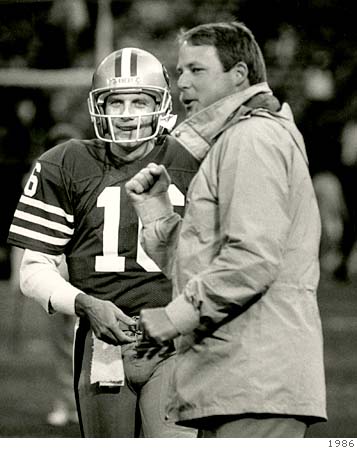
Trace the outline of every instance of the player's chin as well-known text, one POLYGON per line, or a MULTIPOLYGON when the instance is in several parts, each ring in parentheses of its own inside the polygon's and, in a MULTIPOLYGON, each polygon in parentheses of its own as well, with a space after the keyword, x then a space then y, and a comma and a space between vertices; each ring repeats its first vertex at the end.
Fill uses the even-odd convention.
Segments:
POLYGON ((115 137, 118 144, 124 147, 129 148, 133 148, 138 146, 138 145, 142 144, 147 140, 149 140, 151 135, 151 131, 146 132, 146 130, 140 130, 134 129, 136 130, 116 130, 115 137))
POLYGON ((121 131, 116 133, 115 134, 115 140, 116 140, 118 144, 120 144, 124 146, 129 146, 129 147, 136 143, 138 136, 137 132, 127 131, 121 131))

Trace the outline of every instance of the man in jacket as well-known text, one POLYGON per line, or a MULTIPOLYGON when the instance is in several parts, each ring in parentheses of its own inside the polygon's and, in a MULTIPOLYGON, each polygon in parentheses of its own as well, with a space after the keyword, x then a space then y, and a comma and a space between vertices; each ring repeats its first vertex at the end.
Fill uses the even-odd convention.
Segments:
MULTIPOLYGON (((170 178, 163 165, 149 164, 126 184, 127 191, 143 224, 143 243, 146 250, 173 282, 173 301, 166 307, 141 310, 141 325, 147 340, 163 348, 169 340, 177 337, 178 350, 167 416, 168 420, 202 429, 202 437, 303 437, 309 424, 326 419, 322 331, 316 296, 319 274, 320 217, 310 176, 303 139, 296 127, 289 105, 280 105, 268 86, 263 56, 250 30, 239 22, 200 25, 181 35, 177 67, 180 98, 189 117, 173 131, 174 137, 200 161, 200 169, 190 184, 184 219, 173 211, 167 193, 170 178)), ((153 348, 146 353, 149 357, 155 352, 153 348)))

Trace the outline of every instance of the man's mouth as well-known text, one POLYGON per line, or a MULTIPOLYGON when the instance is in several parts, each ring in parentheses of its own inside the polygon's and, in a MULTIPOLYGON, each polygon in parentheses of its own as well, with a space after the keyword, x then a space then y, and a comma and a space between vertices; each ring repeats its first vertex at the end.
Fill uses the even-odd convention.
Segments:
POLYGON ((195 99, 183 98, 181 101, 186 111, 187 116, 192 114, 194 112, 198 101, 195 99))
POLYGON ((196 101, 197 100, 193 99, 184 98, 183 100, 182 98, 182 102, 186 108, 191 108, 196 101))

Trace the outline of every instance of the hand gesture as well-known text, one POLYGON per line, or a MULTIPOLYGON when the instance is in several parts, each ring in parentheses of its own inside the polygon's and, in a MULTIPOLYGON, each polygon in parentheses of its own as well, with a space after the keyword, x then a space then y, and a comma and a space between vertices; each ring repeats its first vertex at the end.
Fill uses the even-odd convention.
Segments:
POLYGON ((125 184, 126 191, 129 197, 135 204, 143 201, 150 197, 167 192, 171 181, 170 177, 166 169, 163 165, 158 165, 154 163, 150 163, 139 172, 130 180, 125 184))
POLYGON ((111 345, 119 345, 136 341, 135 336, 128 336, 121 328, 135 327, 136 323, 134 320, 125 314, 115 305, 111 301, 102 300, 82 293, 77 295, 75 302, 76 313, 80 316, 86 316, 90 323, 91 328, 95 334, 97 338, 111 345))
POLYGON ((151 358, 157 354, 163 355, 167 353, 171 353, 174 349, 172 339, 178 336, 180 334, 166 314, 165 308, 159 308, 141 309, 139 326, 143 333, 143 337, 140 343, 137 347, 138 356, 144 356, 151 358))

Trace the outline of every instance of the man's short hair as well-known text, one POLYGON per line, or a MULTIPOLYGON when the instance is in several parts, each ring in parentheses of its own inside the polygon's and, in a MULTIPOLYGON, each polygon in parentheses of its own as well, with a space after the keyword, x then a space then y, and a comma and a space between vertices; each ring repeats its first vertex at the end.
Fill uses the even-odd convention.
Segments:
POLYGON ((191 45, 195 46, 206 45, 214 46, 216 50, 225 72, 229 71, 234 65, 240 61, 245 62, 248 68, 249 73, 248 78, 251 85, 267 81, 265 61, 260 48, 252 32, 241 22, 218 22, 216 23, 210 23, 199 25, 186 31, 182 31, 178 37, 178 41, 181 46, 186 41, 191 45))

